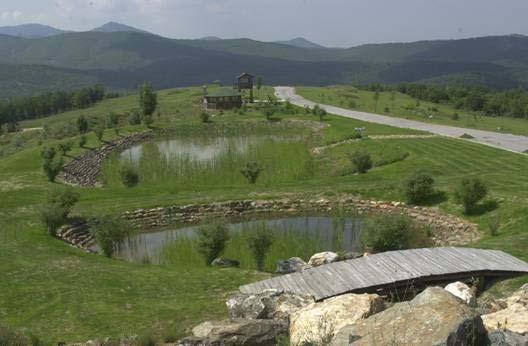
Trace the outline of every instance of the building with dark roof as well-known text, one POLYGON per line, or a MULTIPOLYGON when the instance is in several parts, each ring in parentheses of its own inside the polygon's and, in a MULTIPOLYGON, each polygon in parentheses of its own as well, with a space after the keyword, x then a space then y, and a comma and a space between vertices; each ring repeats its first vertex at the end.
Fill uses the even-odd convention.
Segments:
POLYGON ((241 92, 235 89, 229 88, 220 88, 214 90, 209 93, 206 88, 204 91, 204 97, 203 101, 206 109, 214 109, 225 110, 242 107, 242 96, 241 92))

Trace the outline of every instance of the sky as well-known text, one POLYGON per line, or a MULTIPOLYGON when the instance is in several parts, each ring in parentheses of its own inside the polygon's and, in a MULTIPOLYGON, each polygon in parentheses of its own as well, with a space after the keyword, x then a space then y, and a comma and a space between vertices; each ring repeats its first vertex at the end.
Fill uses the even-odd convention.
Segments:
POLYGON ((14 25, 26 23, 41 23, 68 30, 84 31, 111 21, 115 21, 130 25, 170 38, 197 38, 205 36, 218 36, 224 38, 237 38, 244 37, 265 41, 283 40, 301 36, 329 47, 347 47, 368 43, 403 42, 437 39, 452 39, 491 35, 516 34, 528 34, 528 0, 523 0, 0 0, 0 26, 14 25))

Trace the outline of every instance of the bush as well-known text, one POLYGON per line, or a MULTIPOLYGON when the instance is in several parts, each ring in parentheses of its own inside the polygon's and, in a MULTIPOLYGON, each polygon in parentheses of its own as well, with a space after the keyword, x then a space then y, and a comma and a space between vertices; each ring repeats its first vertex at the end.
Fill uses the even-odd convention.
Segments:
POLYGON ((79 139, 79 147, 83 148, 86 145, 87 139, 85 135, 82 135, 79 139))
POLYGON ((421 247, 429 245, 427 234, 416 226, 411 219, 405 216, 397 215, 383 215, 368 219, 364 223, 361 235, 361 242, 366 249, 370 249, 375 252, 380 252, 406 249, 414 247, 421 247))
POLYGON ((200 114, 200 118, 203 123, 208 123, 210 120, 210 116, 208 112, 205 111, 200 114))
POLYGON ((456 111, 452 116, 451 119, 456 121, 459 120, 459 115, 456 111))
POLYGON ((134 110, 132 111, 131 111, 128 117, 128 121, 130 125, 137 125, 141 124, 141 115, 138 110, 134 110))
POLYGON ((70 189, 63 190, 52 190, 47 198, 47 204, 39 210, 40 219, 49 234, 55 237, 57 229, 65 223, 73 207, 79 201, 79 194, 70 189))
POLYGON ((89 128, 89 123, 85 116, 83 115, 82 115, 77 118, 77 127, 78 131, 80 134, 84 134, 88 132, 89 128))
POLYGON ((62 154, 63 155, 67 155, 68 152, 72 149, 73 143, 70 141, 65 141, 58 144, 59 151, 60 150, 62 154))
POLYGON ((119 118, 116 113, 111 112, 106 116, 105 121, 106 128, 114 128, 118 126, 119 122, 119 118))
POLYGON ((103 127, 99 127, 94 130, 96 136, 100 143, 101 142, 103 141, 104 133, 104 129, 103 127))
POLYGON ((142 117, 142 121, 144 125, 148 128, 151 126, 154 121, 152 115, 143 115, 142 117))
POLYGON ((139 174, 136 169, 136 168, 129 164, 124 164, 119 170, 119 175, 122 183, 125 187, 129 187, 130 188, 136 186, 139 182, 139 174))
POLYGON ((265 227, 260 227, 253 231, 249 234, 247 238, 248 247, 251 253, 255 260, 256 266, 258 270, 263 271, 264 269, 265 258, 271 247, 273 243, 273 235, 270 230, 265 227))
POLYGON ((410 176, 404 183, 404 192, 408 203, 413 204, 419 204, 425 201, 431 197, 434 193, 434 179, 429 173, 421 171, 417 171, 410 176))
POLYGON ((228 229, 225 225, 221 224, 213 224, 209 225, 203 226, 198 229, 198 237, 197 242, 198 250, 204 258, 206 265, 210 265, 212 261, 220 256, 223 252, 225 248, 226 243, 229 239, 229 233, 228 229))
POLYGON ((455 200, 459 203, 463 205, 465 213, 468 214, 472 213, 480 200, 481 200, 486 196, 488 191, 486 186, 480 179, 476 178, 466 178, 461 181, 455 193, 455 200))
POLYGON ((63 166, 63 161, 62 157, 57 157, 55 148, 51 147, 45 147, 41 152, 41 156, 43 160, 42 165, 43 170, 47 177, 50 182, 54 182, 57 176, 60 172, 63 166))
POLYGON ((322 121, 327 114, 326 110, 322 108, 317 104, 316 104, 313 109, 312 111, 314 115, 318 116, 320 121, 322 121))
POLYGON ((350 155, 350 157, 353 167, 355 173, 365 173, 373 167, 373 163, 371 157, 369 153, 364 151, 357 151, 350 155))
POLYGON ((130 227, 123 219, 112 217, 103 217, 91 221, 90 225, 91 231, 94 236, 97 243, 103 252, 104 255, 108 257, 112 257, 119 243, 125 239, 130 233, 130 227))
POLYGON ((262 168, 257 162, 250 162, 252 163, 247 163, 246 167, 242 168, 240 171, 243 176, 247 179, 250 184, 255 184, 259 176, 263 169, 262 168))

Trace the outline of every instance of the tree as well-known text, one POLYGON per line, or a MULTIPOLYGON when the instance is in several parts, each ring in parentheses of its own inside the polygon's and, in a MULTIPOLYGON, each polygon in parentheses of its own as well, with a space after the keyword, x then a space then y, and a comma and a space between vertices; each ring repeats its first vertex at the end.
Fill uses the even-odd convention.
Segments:
POLYGON ((151 116, 154 112, 157 106, 157 94, 153 90, 151 83, 145 82, 139 87, 139 105, 141 112, 143 116, 151 116))
POLYGON ((455 192, 455 198, 457 202, 463 205, 465 214, 469 214, 472 213, 479 201, 483 199, 487 194, 488 190, 485 184, 478 178, 464 178, 460 183, 458 187, 455 192))
POLYGON ((200 118, 203 123, 208 123, 210 120, 210 116, 208 112, 204 111, 202 113, 201 111, 200 118))
POLYGON ((380 94, 378 90, 376 90, 373 95, 374 103, 374 112, 377 112, 377 108, 380 96, 380 94))
POLYGON ((125 187, 132 187, 136 186, 139 182, 140 178, 139 179, 139 174, 135 168, 131 165, 129 164, 125 164, 120 167, 119 171, 119 175, 122 183, 125 187))
POLYGON ((375 252, 380 252, 407 249, 413 247, 420 247, 427 246, 429 242, 427 235, 424 231, 416 226, 409 217, 398 215, 383 215, 367 219, 362 228, 361 241, 366 250, 371 250, 375 252))
POLYGON ((89 123, 85 116, 83 115, 82 115, 77 118, 77 127, 80 134, 84 134, 88 132, 89 128, 89 123))
POLYGON ((122 218, 112 217, 103 217, 93 220, 90 224, 91 231, 95 238, 104 255, 108 257, 112 257, 119 243, 123 241, 130 233, 130 227, 122 218))
POLYGON ((104 133, 104 128, 102 127, 97 127, 94 131, 97 138, 99 142, 101 142, 103 141, 104 133))
POLYGON ((393 91, 391 91, 391 97, 390 95, 391 105, 391 109, 394 113, 395 105, 396 93, 393 89, 393 91))
POLYGON ((212 224, 210 225, 203 226, 198 229, 198 237, 197 242, 198 250, 204 258, 206 265, 210 265, 212 261, 220 256, 225 249, 226 243, 229 239, 229 231, 227 227, 223 224, 212 224))
POLYGON ((130 125, 139 125, 141 122, 141 115, 139 111, 137 110, 132 110, 129 115, 128 117, 128 121, 130 125))
POLYGON ((115 128, 118 126, 119 122, 119 117, 113 111, 106 116, 105 122, 106 128, 115 128))
POLYGON ((142 117, 142 121, 144 125, 148 128, 150 128, 150 127, 154 121, 153 117, 150 115, 143 115, 142 117))
POLYGON ((355 174, 356 173, 360 173, 361 174, 365 173, 373 167, 373 163, 371 157, 369 153, 365 151, 357 151, 350 155, 350 157, 355 174))
POLYGON ((247 163, 245 167, 240 170, 241 174, 247 179, 250 184, 255 184, 259 176, 263 169, 262 168, 257 162, 249 162, 251 163, 247 163))
POLYGON ((270 249, 273 244, 274 239, 273 235, 270 230, 265 227, 260 227, 255 230, 250 232, 247 238, 248 247, 251 253, 255 260, 257 269, 263 272, 264 268, 265 258, 270 249))
POLYGON ((59 151, 60 150, 62 154, 62 155, 66 156, 68 152, 72 149, 73 143, 70 141, 65 141, 58 144, 59 151))
POLYGON ((56 189, 52 190, 48 195, 46 205, 39 209, 39 213, 40 219, 46 228, 47 232, 52 236, 56 236, 56 230, 65 223, 73 207, 79 200, 80 195, 69 188, 64 190, 56 189))
POLYGON ((406 196, 408 203, 415 204, 419 204, 425 201, 433 195, 434 191, 434 180, 432 176, 428 173, 423 171, 417 171, 412 174, 404 183, 404 192, 406 196))
POLYGON ((57 157, 56 153, 56 149, 52 147, 45 147, 41 152, 41 156, 43 160, 42 165, 43 170, 47 177, 50 182, 54 182, 57 176, 61 170, 63 166, 63 161, 62 157, 57 157))
POLYGON ((262 87, 263 83, 263 78, 260 76, 258 76, 256 80, 256 86, 259 97, 260 99, 260 91, 262 87))
POLYGON ((79 139, 79 147, 83 148, 85 145, 87 141, 87 139, 85 135, 82 135, 79 139))

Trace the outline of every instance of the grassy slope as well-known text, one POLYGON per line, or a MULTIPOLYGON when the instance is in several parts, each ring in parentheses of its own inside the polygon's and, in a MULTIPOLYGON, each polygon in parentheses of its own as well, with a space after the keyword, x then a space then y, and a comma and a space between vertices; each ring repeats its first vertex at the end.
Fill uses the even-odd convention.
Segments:
MULTIPOLYGON (((50 340, 80 341, 103 335, 136 334, 148 329, 169 330, 181 336, 196 322, 225 316, 224 298, 240 284, 260 278, 264 275, 249 271, 229 269, 223 270, 201 269, 192 271, 170 266, 155 266, 126 263, 83 253, 45 235, 37 220, 36 209, 45 198, 46 192, 56 185, 46 182, 40 169, 39 148, 35 141, 28 141, 19 151, 0 159, 0 188, 2 199, 0 206, 0 276, 0 323, 27 329, 50 340)), ((315 157, 314 176, 297 181, 284 181, 274 184, 249 186, 242 182, 224 186, 197 184, 175 187, 170 185, 142 186, 132 189, 114 187, 77 189, 81 194, 81 200, 74 213, 83 215, 114 214, 130 209, 163 205, 253 197, 267 198, 291 195, 313 197, 318 194, 330 196, 345 193, 359 194, 369 198, 402 200, 399 187, 403 178, 418 168, 428 168, 435 175, 439 188, 449 193, 461 178, 470 175, 480 176, 491 188, 491 198, 498 201, 499 209, 469 219, 479 223, 484 231, 492 218, 500 218, 502 226, 497 237, 485 236, 476 246, 499 248, 527 260, 528 233, 525 226, 528 216, 528 157, 454 139, 431 138, 407 140, 367 140, 335 147, 324 155, 315 157), (371 151, 376 157, 383 154, 383 146, 411 154, 403 161, 376 168, 364 175, 346 175, 348 153, 360 147, 371 151)), ((177 127, 182 124, 194 124, 200 127, 198 102, 199 88, 166 90, 159 93, 161 116, 154 126, 177 127)), ((368 134, 406 134, 410 131, 330 116, 324 121, 328 125, 310 145, 320 145, 345 139, 357 127, 367 127, 368 134)), ((73 120, 81 113, 102 116, 112 109, 119 114, 135 106, 135 95, 115 100, 107 100, 87 110, 71 112, 22 124, 31 128, 47 122, 57 127, 73 120)), ((263 116, 253 112, 242 116, 228 112, 214 119, 214 123, 232 123, 263 122, 263 116)), ((500 286, 510 290, 528 281, 526 277, 508 281, 500 286)), ((460 215, 460 208, 448 200, 438 206, 444 210, 460 215)), ((312 115, 298 114, 279 117, 315 120, 312 115)), ((92 133, 87 146, 98 145, 92 133)), ((137 131, 143 128, 127 126, 123 131, 137 131)), ((113 131, 107 131, 106 138, 114 137, 113 131)), ((71 154, 78 154, 83 150, 78 148, 71 154)))
POLYGON ((417 100, 405 94, 397 93, 393 104, 390 92, 381 92, 377 107, 375 109, 374 92, 358 90, 348 86, 335 86, 326 88, 308 87, 297 87, 297 93, 313 101, 367 112, 375 112, 381 114, 426 122, 461 127, 524 135, 528 135, 528 120, 505 117, 487 117, 463 110, 456 110, 452 106, 421 101, 417 107, 417 100), (460 116, 458 120, 451 119, 455 112, 460 116), (411 105, 414 109, 409 109, 411 105), (435 107, 437 111, 432 110, 435 107))

